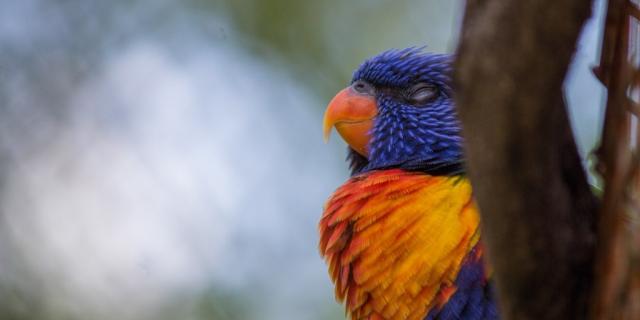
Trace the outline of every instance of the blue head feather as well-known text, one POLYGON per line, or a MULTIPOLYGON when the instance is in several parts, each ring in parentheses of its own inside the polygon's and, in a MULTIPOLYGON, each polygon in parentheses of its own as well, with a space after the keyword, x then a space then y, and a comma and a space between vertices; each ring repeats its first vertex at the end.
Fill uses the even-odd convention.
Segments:
POLYGON ((424 53, 421 48, 409 48, 400 50, 395 49, 386 51, 365 61, 354 73, 352 82, 363 81, 375 87, 375 97, 378 107, 378 114, 372 128, 368 160, 351 152, 350 159, 354 173, 391 167, 430 171, 443 174, 460 173, 462 166, 462 155, 460 129, 453 102, 451 81, 452 55, 424 53), (430 84, 436 91, 436 96, 423 105, 413 104, 406 99, 406 92, 413 86, 422 83, 430 84))

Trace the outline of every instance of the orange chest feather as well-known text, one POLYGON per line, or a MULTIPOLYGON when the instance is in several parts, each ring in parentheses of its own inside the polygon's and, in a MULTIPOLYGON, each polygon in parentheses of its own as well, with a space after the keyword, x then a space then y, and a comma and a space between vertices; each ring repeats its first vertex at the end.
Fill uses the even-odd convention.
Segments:
POLYGON ((329 273, 334 282, 337 300, 346 301, 347 311, 353 319, 423 319, 429 310, 445 302, 455 290, 454 283, 462 261, 479 239, 479 218, 472 196, 470 184, 466 179, 458 177, 431 176, 399 170, 385 170, 372 172, 353 177, 337 190, 327 202, 319 225, 321 253, 329 265, 329 273))

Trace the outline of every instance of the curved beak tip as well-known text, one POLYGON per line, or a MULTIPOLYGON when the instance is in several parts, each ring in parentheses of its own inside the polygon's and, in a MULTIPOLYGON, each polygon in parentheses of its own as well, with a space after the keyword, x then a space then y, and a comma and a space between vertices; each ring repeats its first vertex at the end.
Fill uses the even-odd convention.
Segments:
POLYGON ((325 143, 328 142, 332 128, 335 127, 338 133, 353 149, 366 156, 367 152, 366 150, 369 139, 369 132, 372 124, 372 120, 377 114, 377 110, 376 103, 373 97, 355 94, 348 88, 338 93, 329 104, 325 112, 323 122, 323 135, 325 143))
POLYGON ((328 143, 330 137, 332 126, 333 128, 333 123, 328 122, 325 116, 325 119, 323 123, 323 137, 324 143, 328 143))

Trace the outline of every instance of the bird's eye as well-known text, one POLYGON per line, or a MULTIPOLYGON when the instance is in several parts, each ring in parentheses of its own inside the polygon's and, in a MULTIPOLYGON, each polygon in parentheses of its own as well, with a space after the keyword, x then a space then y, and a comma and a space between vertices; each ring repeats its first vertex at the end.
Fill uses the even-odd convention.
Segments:
POLYGON ((418 105, 422 105, 427 103, 431 101, 437 97, 438 91, 436 87, 430 84, 421 83, 411 88, 409 92, 409 100, 413 103, 418 105))
POLYGON ((355 82, 351 85, 352 89, 358 93, 368 95, 374 95, 375 93, 375 88, 370 84, 364 81, 360 80, 359 80, 355 82))

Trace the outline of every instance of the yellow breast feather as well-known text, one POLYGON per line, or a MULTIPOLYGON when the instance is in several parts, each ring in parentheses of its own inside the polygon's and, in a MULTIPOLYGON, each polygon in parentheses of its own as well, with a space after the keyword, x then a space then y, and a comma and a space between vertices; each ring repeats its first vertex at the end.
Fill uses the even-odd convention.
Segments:
POLYGON ((455 291, 454 283, 462 261, 479 240, 479 218, 468 180, 461 177, 431 176, 425 174, 394 169, 370 172, 353 177, 337 190, 327 202, 319 225, 320 235, 320 251, 329 266, 329 273, 335 285, 336 298, 340 301, 345 301, 346 310, 352 319, 423 319, 431 308, 438 307, 455 291))

